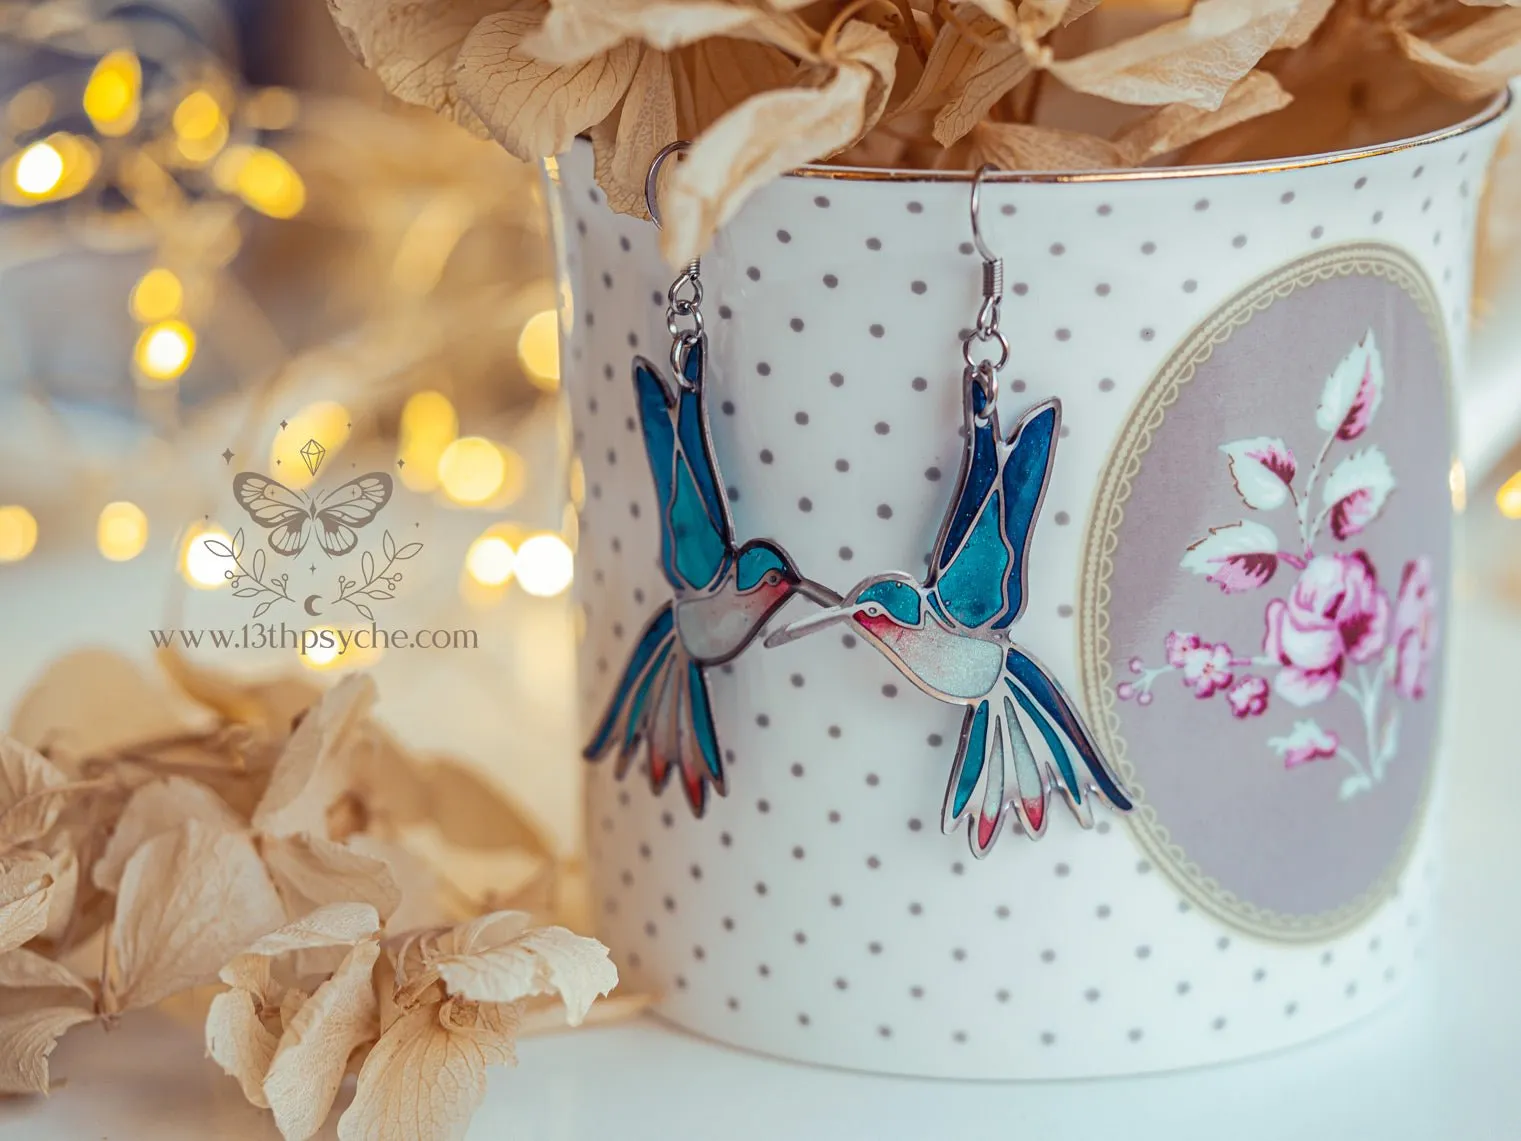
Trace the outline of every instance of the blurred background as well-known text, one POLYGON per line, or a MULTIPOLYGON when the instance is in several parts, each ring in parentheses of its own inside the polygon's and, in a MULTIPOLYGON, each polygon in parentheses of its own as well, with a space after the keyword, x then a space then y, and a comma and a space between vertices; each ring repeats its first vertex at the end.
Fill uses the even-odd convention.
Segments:
MULTIPOLYGON (((392 102, 348 55, 322 5, 308 0, 83 0, 0 3, 0 725, 26 686, 54 658, 81 645, 105 645, 147 660, 152 627, 238 627, 252 615, 203 542, 253 526, 234 501, 230 477, 244 468, 271 474, 298 492, 314 482, 298 451, 309 438, 326 447, 323 473, 389 471, 396 487, 383 521, 423 546, 375 620, 387 627, 476 631, 475 648, 423 651, 274 649, 216 656, 217 665, 253 675, 369 668, 380 686, 380 714, 419 747, 475 759, 571 847, 579 827, 569 592, 581 489, 560 401, 555 299, 540 173, 432 116, 392 102)), ((264 619, 318 628, 325 622, 284 606, 264 619)), ((368 626, 352 609, 333 626, 368 626)))
MULTIPOLYGON (((582 484, 560 400, 554 277, 539 173, 431 116, 391 102, 348 56, 321 4, 306 0, 0 0, 0 720, 46 663, 81 644, 102 644, 147 658, 150 628, 239 625, 250 615, 202 544, 246 524, 230 492, 231 474, 246 468, 274 474, 298 491, 313 482, 298 453, 306 439, 321 440, 329 468, 390 471, 397 485, 392 513, 423 546, 387 609, 387 625, 477 631, 477 648, 404 653, 381 650, 300 653, 288 648, 239 654, 236 667, 251 674, 370 668, 381 686, 380 714, 418 747, 469 757, 548 826, 566 853, 576 847, 579 825, 572 659, 577 617, 570 599, 582 484)), ((1462 397, 1462 458, 1453 475, 1453 501, 1464 513, 1461 595, 1521 613, 1521 308, 1513 305, 1521 203, 1507 200, 1520 147, 1504 149, 1492 181, 1474 319, 1483 332, 1462 397)))

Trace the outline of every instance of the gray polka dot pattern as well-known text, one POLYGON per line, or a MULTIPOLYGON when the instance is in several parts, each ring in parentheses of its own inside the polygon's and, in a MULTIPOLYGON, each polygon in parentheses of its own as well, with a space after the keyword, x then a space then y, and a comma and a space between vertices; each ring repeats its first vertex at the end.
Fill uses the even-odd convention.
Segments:
MULTIPOLYGON (((960 727, 959 711, 923 695, 845 630, 768 652, 756 646, 707 678, 731 788, 697 821, 671 786, 657 799, 636 772, 620 785, 609 763, 587 767, 592 910, 630 989, 659 991, 665 1017, 722 1041, 802 1060, 901 1073, 1040 1078, 1164 1069, 1290 1046, 1372 1011, 1412 978, 1416 945, 1430 933, 1432 839, 1424 835, 1396 898, 1358 930, 1328 945, 1267 944, 1236 934, 1182 899, 1166 873, 1149 869, 1123 820, 1100 808, 1095 829, 1083 833, 1059 808, 1039 845, 1009 835, 984 862, 968 859, 964 837, 940 834, 939 807, 960 727)), ((977 313, 979 265, 965 227, 965 185, 787 179, 757 193, 702 262, 710 339, 711 426, 740 539, 764 535, 779 541, 805 571, 841 590, 870 572, 922 569, 961 461, 958 333, 977 313)), ((1459 348, 1472 264, 1467 241, 1476 195, 1458 190, 1475 169, 1456 162, 1455 140, 1364 161, 1253 177, 987 187, 983 217, 989 240, 1023 279, 1005 297, 1002 317, 1018 348, 1000 390, 1005 422, 1046 395, 1063 399, 1065 432, 1029 558, 1030 604, 1014 633, 1077 697, 1075 600, 1092 490, 1134 399, 1180 339, 1250 280, 1304 253, 1349 241, 1400 240, 1428 267, 1459 348)), ((669 340, 651 295, 670 284, 650 226, 589 202, 590 148, 580 143, 561 162, 556 211, 571 296, 566 383, 587 477, 576 589, 587 620, 580 650, 583 708, 599 712, 638 631, 664 597, 652 485, 627 419, 634 414, 628 336, 659 361, 669 340)), ((772 624, 810 611, 797 599, 772 624)))

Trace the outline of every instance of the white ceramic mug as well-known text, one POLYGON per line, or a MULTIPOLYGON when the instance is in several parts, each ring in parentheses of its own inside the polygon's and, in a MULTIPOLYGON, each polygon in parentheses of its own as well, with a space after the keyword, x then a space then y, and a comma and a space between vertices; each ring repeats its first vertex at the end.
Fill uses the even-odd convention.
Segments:
MULTIPOLYGON (((656 797, 636 767, 620 783, 610 761, 590 767, 588 805, 595 912, 632 988, 659 990, 666 1018, 721 1041, 801 1060, 925 1076, 1046 1078, 1167 1069, 1289 1046, 1377 1009, 1409 978, 1429 903, 1443 613, 1449 590, 1450 387, 1463 359, 1477 197, 1505 107, 1503 102, 1444 132, 1362 151, 1244 166, 993 179, 983 188, 983 230, 1007 265, 1003 325, 1014 351, 999 383, 1004 424, 1051 396, 1063 402, 1063 430, 1029 552, 1029 605, 1012 632, 1069 690, 1137 805, 1127 816, 1101 806, 1089 831, 1057 805, 1039 843, 1008 833, 982 861, 938 825, 963 710, 927 697, 846 627, 769 651, 756 642, 731 664, 706 671, 729 791, 695 819, 676 782, 656 797)), ((968 221, 967 176, 814 168, 759 191, 702 260, 712 438, 739 536, 777 539, 806 575, 840 590, 884 570, 922 573, 962 461, 961 335, 978 313, 981 278, 968 221)), ((666 270, 650 224, 612 213, 593 183, 590 146, 579 142, 550 175, 561 262, 564 373, 587 484, 577 578, 586 621, 580 668, 587 725, 599 717, 643 626, 671 593, 660 571, 657 508, 636 411, 630 359, 667 360, 666 270)), ((808 614, 811 603, 793 600, 771 626, 808 614)))

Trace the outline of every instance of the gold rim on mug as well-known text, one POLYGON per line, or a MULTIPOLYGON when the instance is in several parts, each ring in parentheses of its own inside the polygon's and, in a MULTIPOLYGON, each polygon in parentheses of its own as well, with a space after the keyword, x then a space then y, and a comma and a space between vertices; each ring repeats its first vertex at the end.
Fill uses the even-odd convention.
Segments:
MULTIPOLYGON (((1022 172, 990 171, 984 181, 991 184, 1094 183, 1166 180, 1282 172, 1329 165, 1392 154, 1441 142, 1470 133, 1503 117, 1513 105, 1513 92, 1508 88, 1498 94, 1482 109, 1460 122, 1419 135, 1362 147, 1296 157, 1203 165, 1081 171, 1022 172)), ((783 178, 912 183, 951 183, 971 181, 974 171, 930 171, 899 168, 846 167, 810 163, 788 172, 783 178)))

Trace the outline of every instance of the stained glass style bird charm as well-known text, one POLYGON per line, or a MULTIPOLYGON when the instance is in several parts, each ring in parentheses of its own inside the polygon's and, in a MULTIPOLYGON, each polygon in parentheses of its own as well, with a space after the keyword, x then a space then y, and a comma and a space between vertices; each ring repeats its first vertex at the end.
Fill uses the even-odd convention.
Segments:
POLYGON ((705 338, 698 337, 682 342, 674 395, 650 360, 636 356, 633 367, 638 413, 660 510, 662 568, 674 598, 659 608, 642 632, 583 756, 592 761, 616 751, 617 777, 622 778, 637 758, 645 757, 651 788, 660 792, 677 771, 693 814, 703 815, 710 787, 722 796, 728 790, 704 670, 731 660, 747 647, 771 615, 796 592, 828 606, 840 603, 840 595, 803 577, 783 548, 766 539, 753 539, 737 547, 727 497, 718 473, 709 434, 704 392, 705 338))
POLYGON ((773 647, 848 620, 917 687, 934 698, 967 707, 942 809, 942 827, 948 834, 965 821, 973 855, 985 857, 1001 833, 1012 809, 1026 835, 1037 840, 1046 830, 1051 792, 1058 791, 1083 827, 1092 827, 1095 797, 1124 812, 1133 805, 1099 752, 1074 703, 1045 667, 1011 638, 1011 631, 1026 607, 1029 541, 1044 498, 1060 430, 1060 402, 1054 399, 1030 409, 1007 440, 1001 434, 988 371, 969 368, 965 380, 966 449, 956 492, 940 530, 924 583, 902 573, 879 574, 859 582, 840 605, 817 612, 770 635, 765 644, 773 647))

